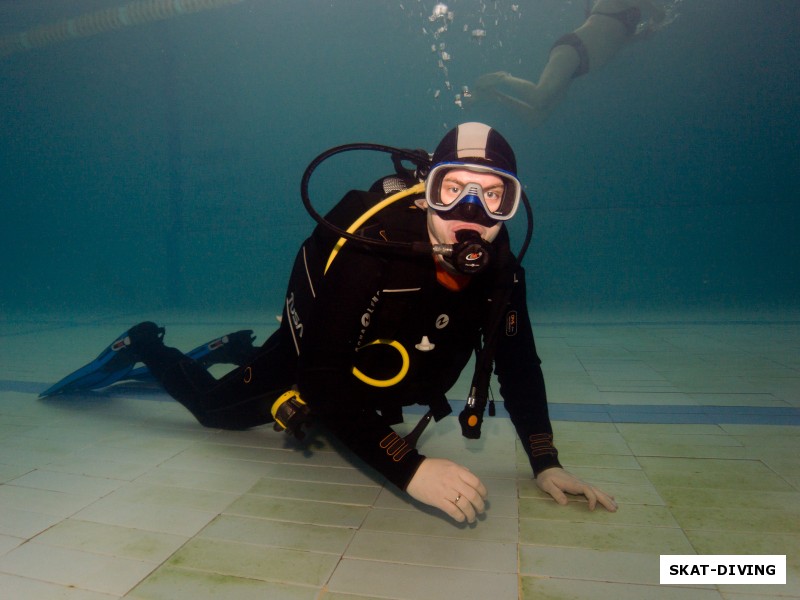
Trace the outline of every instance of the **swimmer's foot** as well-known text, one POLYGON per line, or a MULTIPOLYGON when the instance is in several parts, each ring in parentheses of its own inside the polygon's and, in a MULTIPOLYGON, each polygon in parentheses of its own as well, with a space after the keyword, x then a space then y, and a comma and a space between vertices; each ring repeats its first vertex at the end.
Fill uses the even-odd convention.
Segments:
POLYGON ((492 88, 505 82, 512 77, 509 73, 501 71, 489 73, 480 76, 475 83, 475 89, 481 89, 492 88))

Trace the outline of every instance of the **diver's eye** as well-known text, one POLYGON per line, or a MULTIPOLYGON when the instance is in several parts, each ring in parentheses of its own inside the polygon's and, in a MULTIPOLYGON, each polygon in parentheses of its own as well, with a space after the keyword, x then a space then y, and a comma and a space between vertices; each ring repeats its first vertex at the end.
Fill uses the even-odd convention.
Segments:
POLYGON ((460 194, 462 190, 460 186, 452 184, 445 183, 442 188, 441 201, 445 204, 449 204, 453 202, 460 194))
POLYGON ((499 210, 501 203, 503 195, 503 189, 495 189, 487 191, 484 195, 484 200, 487 206, 490 211, 495 212, 499 210))

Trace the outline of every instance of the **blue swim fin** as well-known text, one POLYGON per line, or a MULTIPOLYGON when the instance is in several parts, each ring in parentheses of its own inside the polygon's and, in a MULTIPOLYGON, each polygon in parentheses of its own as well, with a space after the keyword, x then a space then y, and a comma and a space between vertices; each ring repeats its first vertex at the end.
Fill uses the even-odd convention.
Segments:
MULTIPOLYGON (((201 345, 188 352, 187 356, 206 368, 212 365, 221 363, 241 365, 249 361, 255 353, 255 349, 252 344, 256 337, 251 330, 242 330, 215 339, 201 345)), ((156 381, 147 366, 141 366, 127 373, 125 378, 142 382, 156 381)))
POLYGON ((139 327, 139 331, 153 329, 156 335, 163 337, 164 330, 151 323, 144 323, 124 332, 93 361, 70 374, 39 394, 39 398, 60 394, 99 389, 109 386, 125 378, 129 375, 138 360, 130 347, 130 332, 139 327))

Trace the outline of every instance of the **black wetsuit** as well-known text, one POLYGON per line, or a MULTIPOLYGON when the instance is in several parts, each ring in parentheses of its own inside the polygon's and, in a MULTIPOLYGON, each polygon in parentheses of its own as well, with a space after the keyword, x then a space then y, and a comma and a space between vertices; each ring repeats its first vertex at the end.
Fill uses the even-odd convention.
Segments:
MULTIPOLYGON (((239 429, 271 422, 270 407, 275 398, 295 384, 315 417, 349 448, 403 490, 424 458, 390 428, 402 419, 402 407, 414 404, 430 405, 437 420, 451 412, 445 394, 453 386, 470 359, 492 310, 489 299, 501 285, 513 287, 495 357, 495 368, 506 407, 528 453, 534 473, 559 464, 553 442, 543 380, 526 306, 524 274, 508 251, 504 266, 472 277, 464 289, 453 292, 437 282, 434 261, 430 256, 411 256, 364 247, 355 242, 347 242, 323 274, 337 236, 319 226, 299 250, 290 279, 280 328, 269 338, 250 364, 241 366, 218 381, 178 351, 162 346, 149 348, 141 357, 168 390, 206 426, 239 429), (355 366, 362 378, 352 374, 355 366)), ((371 219, 361 233, 375 238, 406 241, 427 239, 426 213, 404 200, 390 206, 371 219)), ((382 196, 378 194, 352 191, 327 217, 345 228, 382 196)), ((500 249, 509 247, 505 228, 494 245, 500 249)))

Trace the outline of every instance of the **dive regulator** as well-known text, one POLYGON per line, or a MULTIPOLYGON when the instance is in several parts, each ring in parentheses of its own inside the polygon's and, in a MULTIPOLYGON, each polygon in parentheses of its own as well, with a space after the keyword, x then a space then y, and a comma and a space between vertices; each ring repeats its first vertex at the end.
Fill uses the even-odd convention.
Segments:
MULTIPOLYGON (((304 172, 301 182, 301 197, 306 211, 318 223, 337 235, 344 239, 381 249, 419 255, 442 255, 462 273, 472 276, 482 271, 490 264, 492 255, 490 243, 480 237, 479 233, 472 231, 459 231, 456 244, 433 244, 421 241, 409 242, 390 241, 363 236, 355 233, 355 228, 345 230, 328 221, 316 211, 310 199, 308 190, 311 177, 320 164, 338 154, 354 151, 373 151, 385 153, 390 155, 397 174, 406 177, 411 177, 421 183, 408 190, 404 190, 385 199, 378 207, 382 207, 409 196, 409 192, 424 192, 423 182, 431 167, 431 156, 424 150, 411 150, 370 143, 354 143, 334 147, 322 153, 312 160, 304 172), (414 168, 406 168, 405 162, 411 163, 414 168)), ((533 229, 532 211, 527 198, 523 193, 522 198, 528 217, 528 232, 518 258, 520 262, 529 244, 533 229)))

